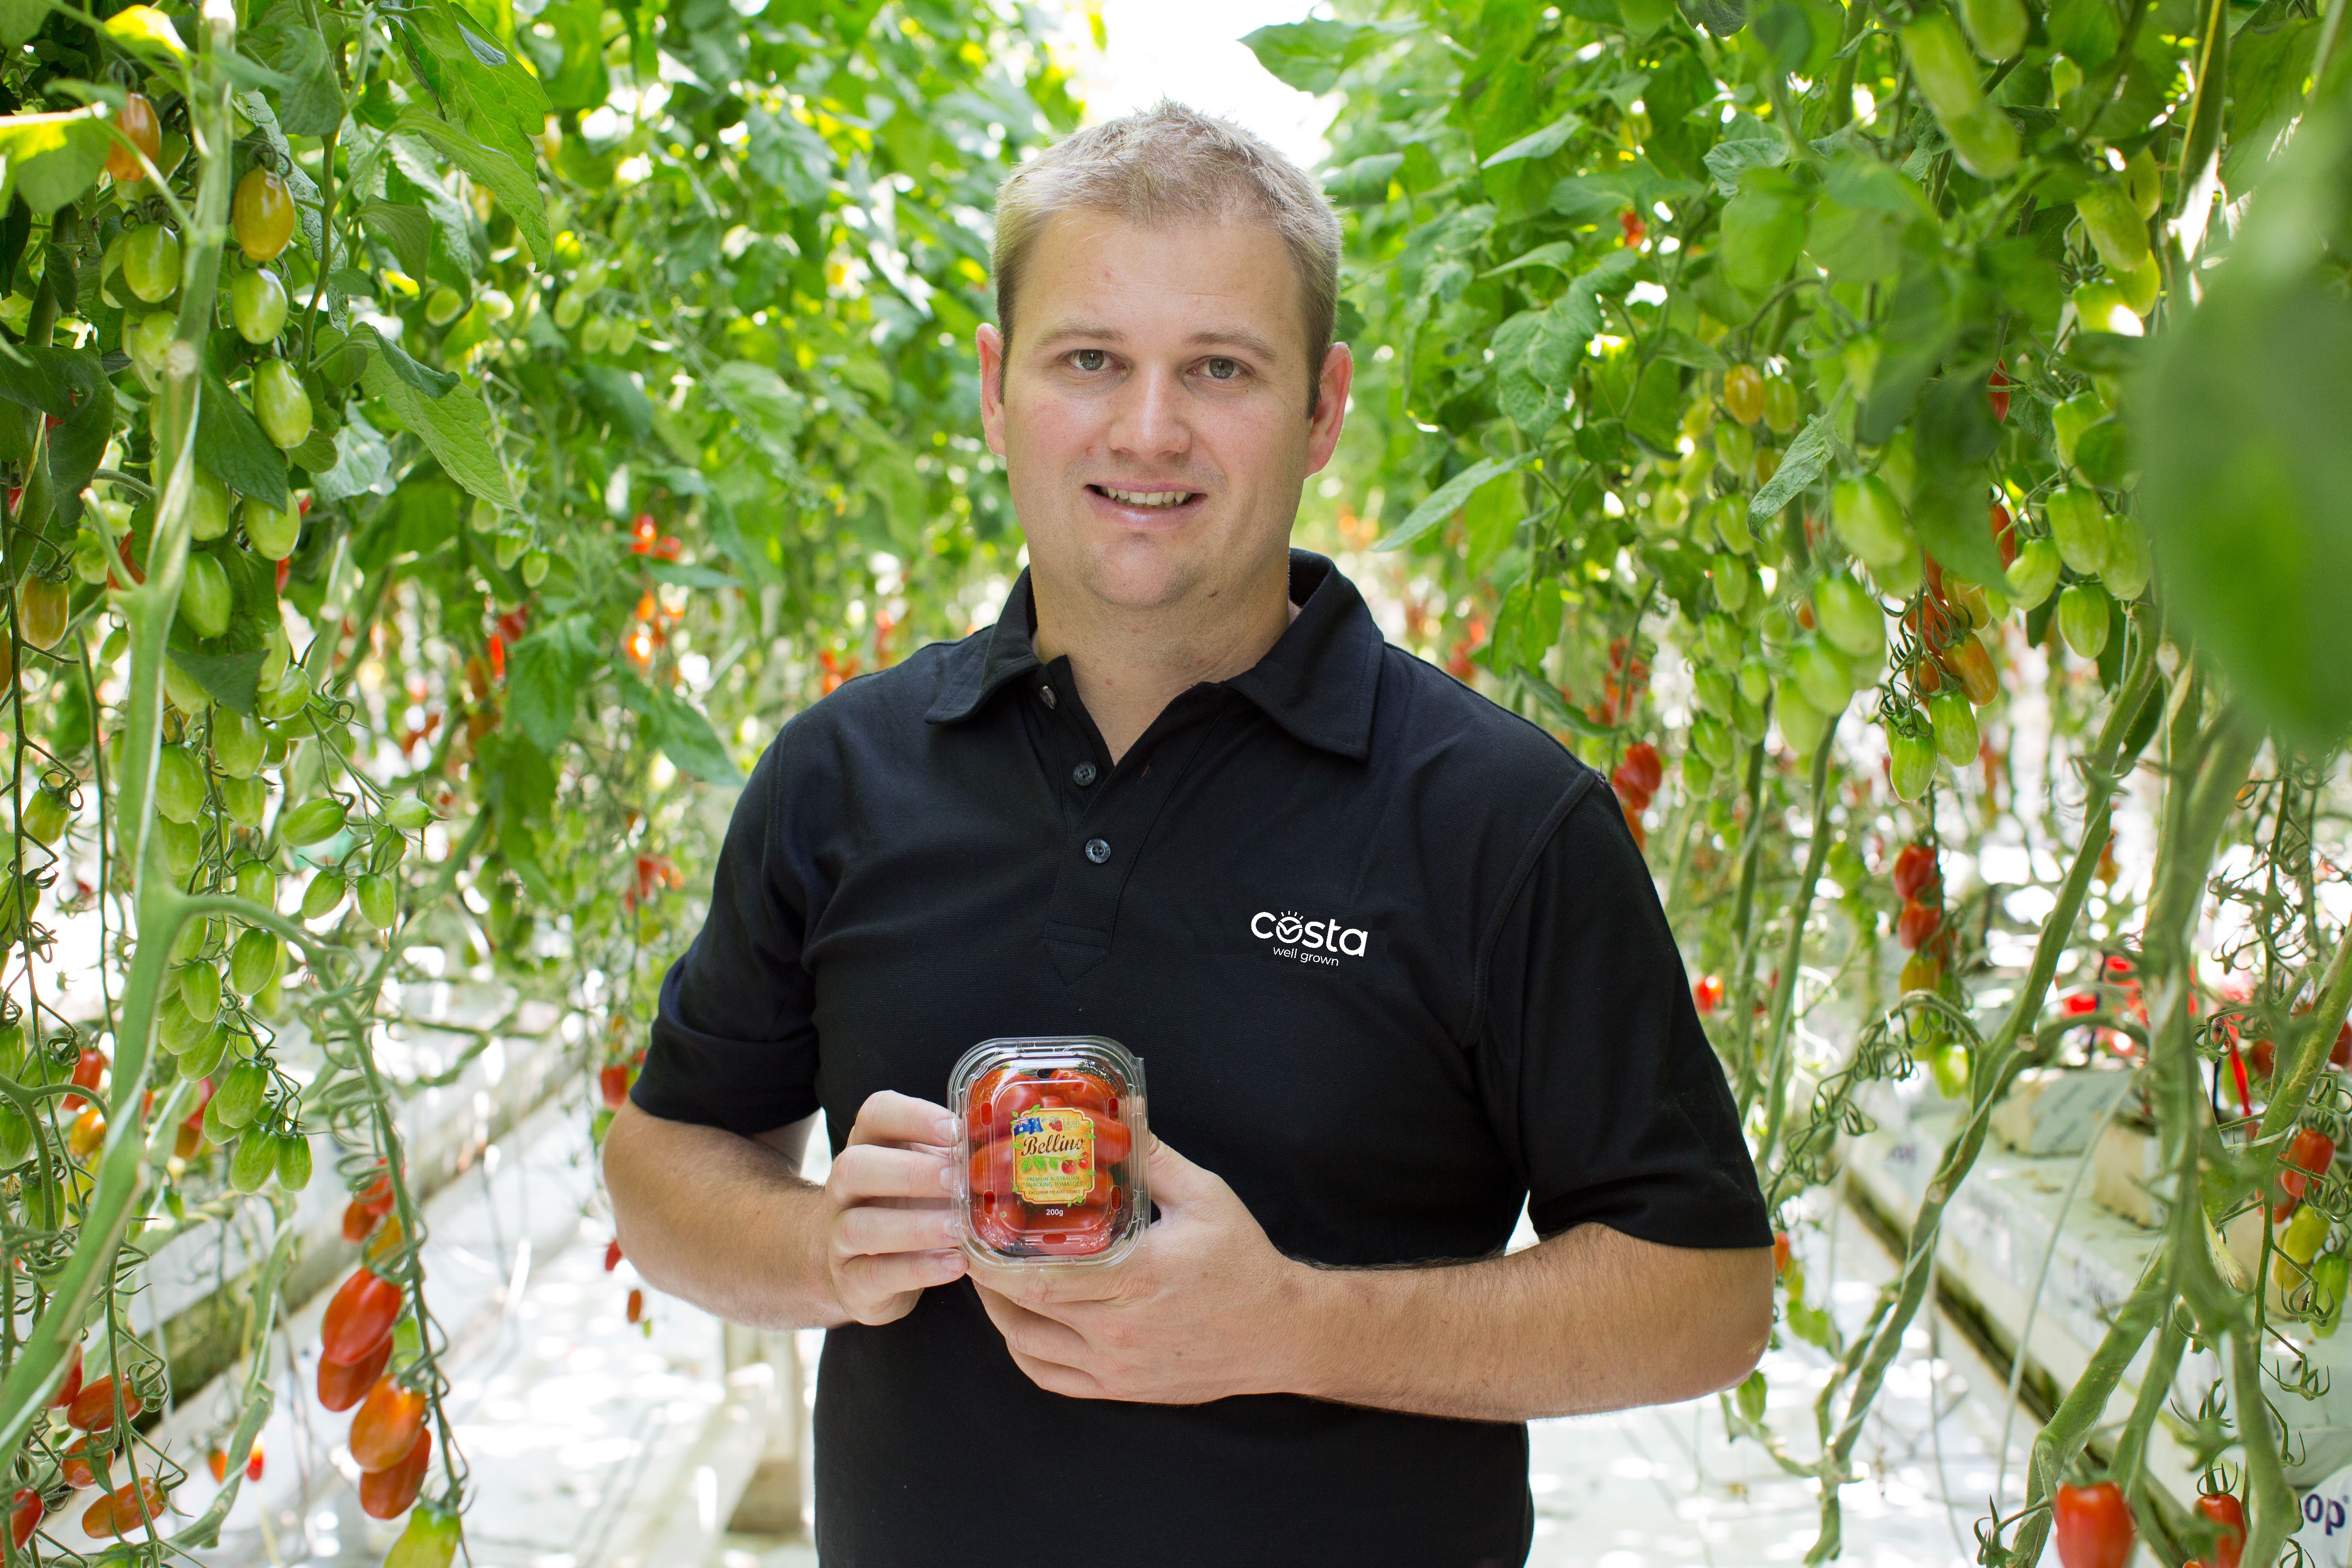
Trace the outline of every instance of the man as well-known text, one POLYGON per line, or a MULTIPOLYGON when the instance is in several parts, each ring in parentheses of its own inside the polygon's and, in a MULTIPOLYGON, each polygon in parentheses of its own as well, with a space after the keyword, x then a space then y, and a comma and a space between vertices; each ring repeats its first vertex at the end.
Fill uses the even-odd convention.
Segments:
POLYGON ((1750 1162, 1647 872, 1605 784, 1543 733, 1383 641, 1356 590, 1325 559, 1287 548, 1303 480, 1330 459, 1349 399, 1350 353, 1332 342, 1339 230, 1313 183, 1246 132, 1170 104, 1075 135, 1007 181, 995 247, 1000 325, 977 331, 986 436, 1003 459, 1031 560, 994 627, 848 684, 783 727, 735 809, 704 931, 667 978, 646 1066, 604 1147, 621 1240, 649 1281, 740 1322, 828 1328, 816 1411, 817 1543, 826 1564, 1337 1564, 1433 1568, 1522 1563, 1532 1533, 1525 1419, 1699 1396, 1745 1376, 1769 1331, 1770 1238, 1750 1162), (955 1122, 938 1101, 958 1056, 984 1037, 1108 1035, 1145 1061, 1156 1220, 1138 1254, 1117 1268, 1036 1272, 966 1264, 950 1220, 955 1122), (824 1187, 796 1176, 801 1137, 821 1108, 835 1150, 824 1187), (1524 1202, 1542 1242, 1502 1255, 1524 1202))

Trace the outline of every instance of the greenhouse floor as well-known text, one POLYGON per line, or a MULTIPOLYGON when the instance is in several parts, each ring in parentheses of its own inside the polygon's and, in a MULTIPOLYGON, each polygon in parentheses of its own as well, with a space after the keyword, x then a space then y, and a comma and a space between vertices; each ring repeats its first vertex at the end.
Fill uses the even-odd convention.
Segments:
MULTIPOLYGON (((450 1337, 451 1415, 473 1479, 467 1534, 476 1568, 797 1568, 816 1562, 780 1492, 803 1480, 790 1455, 803 1428, 784 1413, 812 1397, 786 1347, 813 1369, 818 1334, 759 1339, 649 1291, 645 1326, 625 1321, 631 1270, 603 1271, 605 1225, 587 1215, 593 1189, 583 1114, 561 1107, 543 1111, 433 1203, 427 1263, 436 1307, 450 1337), (765 1499, 769 1535, 729 1531, 765 1499), (789 1364, 740 1364, 760 1342, 789 1364)), ((1531 1564, 1610 1567, 1798 1563, 1815 1535, 1819 1508, 1811 1484, 1784 1475, 1752 1442, 1728 1446, 1715 1400, 1609 1416, 1537 1423, 1532 1440, 1538 1531, 1531 1564)), ((1916 1327, 1858 1452, 1864 1479, 1846 1489, 1843 1562, 1876 1568, 1972 1562, 1971 1529, 1991 1490, 2006 1389, 1948 1324, 1916 1327)), ((305 1356, 281 1380, 264 1481, 237 1499, 213 1564, 379 1564, 396 1531, 361 1515, 340 1418, 321 1412, 309 1392, 316 1362, 305 1356)), ((1833 1300, 1841 1320, 1859 1319, 1892 1263, 1851 1216, 1815 1236, 1814 1277, 1843 1276, 1833 1300)), ((1777 1426, 1797 1431, 1818 1387, 1825 1358, 1794 1341, 1766 1359, 1777 1426)), ((203 1450, 226 1396, 206 1389, 171 1416, 177 1451, 203 1450)), ((2021 1413, 2011 1436, 2010 1498, 2033 1425, 2021 1413)), ((316 1344, 317 1302, 289 1326, 292 1344, 316 1344)), ((202 1471, 183 1491, 184 1507, 202 1508, 212 1486, 202 1471)))

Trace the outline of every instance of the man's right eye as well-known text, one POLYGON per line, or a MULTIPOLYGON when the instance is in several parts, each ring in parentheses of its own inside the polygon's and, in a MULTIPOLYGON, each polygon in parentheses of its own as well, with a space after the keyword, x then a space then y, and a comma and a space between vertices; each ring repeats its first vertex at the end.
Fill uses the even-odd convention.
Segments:
POLYGON ((1075 368, 1087 372, 1099 371, 1108 363, 1107 354, 1103 351, 1092 349, 1082 349, 1072 353, 1071 359, 1075 368))

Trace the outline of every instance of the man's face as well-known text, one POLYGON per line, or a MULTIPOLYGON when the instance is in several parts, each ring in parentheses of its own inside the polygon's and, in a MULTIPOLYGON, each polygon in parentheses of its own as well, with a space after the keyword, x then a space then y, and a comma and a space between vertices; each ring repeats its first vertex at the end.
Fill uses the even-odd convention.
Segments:
POLYGON ((978 329, 986 433, 992 449, 1005 458, 1010 489, 1037 577, 1055 594, 1088 594, 1104 607, 1147 609, 1189 603, 1196 609, 1281 570, 1305 479, 1328 463, 1339 436, 1352 365, 1346 347, 1336 344, 1313 374, 1321 396, 1311 417, 1301 290, 1286 247, 1269 225, 1246 221, 1146 228, 1083 210, 1056 216, 1039 236, 1015 303, 1016 336, 1009 350, 992 325, 978 329))

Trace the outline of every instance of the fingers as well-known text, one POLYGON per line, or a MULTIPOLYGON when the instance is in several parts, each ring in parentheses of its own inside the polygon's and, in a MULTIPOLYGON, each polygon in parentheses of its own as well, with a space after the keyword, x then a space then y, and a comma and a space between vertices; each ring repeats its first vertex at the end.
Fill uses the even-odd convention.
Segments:
POLYGON ((1082 1335, 1066 1324, 1034 1312, 1000 1292, 974 1281, 982 1307, 1015 1355, 1072 1367, 1088 1359, 1089 1346, 1082 1335))
POLYGON ((898 1252, 846 1258, 837 1267, 836 1289, 847 1307, 864 1322, 877 1323, 895 1320, 911 1309, 921 1289, 951 1282, 964 1273, 965 1259, 961 1252, 952 1250, 898 1252))
POLYGON ((834 1201, 846 1205, 887 1198, 943 1202, 955 1192, 955 1167, 951 1155, 927 1148, 914 1149, 877 1144, 858 1144, 845 1149, 829 1171, 824 1186, 834 1201))
POLYGON ((1183 1210, 1211 1204, 1230 1191, 1223 1181, 1213 1173, 1192 1163, 1154 1134, 1147 1153, 1147 1169, 1151 1200, 1164 1209, 1183 1210))
POLYGON ((1034 1384, 1045 1391, 1076 1398, 1104 1399, 1112 1397, 1092 1375, 1076 1368, 1029 1357, 1013 1351, 1013 1357, 1018 1369, 1034 1384))
POLYGON ((873 1094, 863 1103, 847 1141, 848 1145, 873 1143, 924 1144, 952 1147, 957 1142, 957 1119, 941 1105, 886 1089, 873 1094))
POLYGON ((960 1240, 952 1210, 941 1207, 918 1209, 863 1205, 842 1210, 832 1226, 832 1244, 836 1258, 926 1251, 958 1247, 960 1240))

